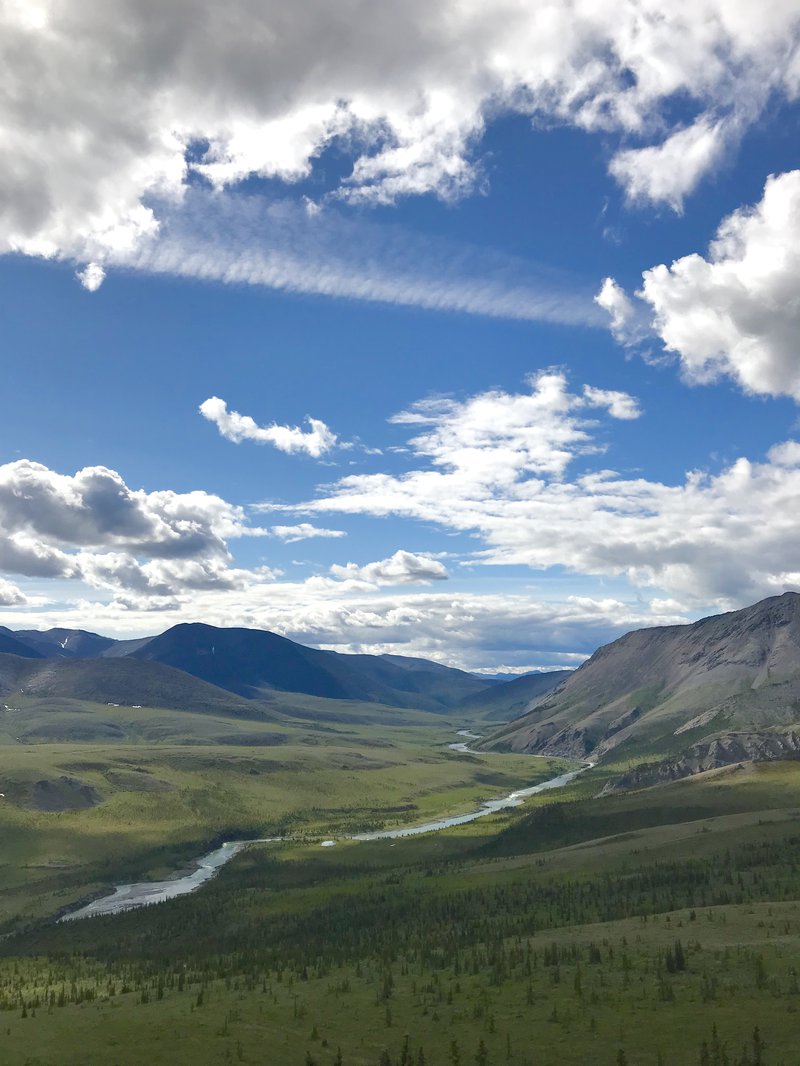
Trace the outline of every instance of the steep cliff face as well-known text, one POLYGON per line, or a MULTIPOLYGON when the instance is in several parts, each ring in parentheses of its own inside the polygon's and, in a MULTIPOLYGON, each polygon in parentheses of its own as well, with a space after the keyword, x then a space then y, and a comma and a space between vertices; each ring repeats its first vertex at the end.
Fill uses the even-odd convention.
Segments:
POLYGON ((621 747, 676 754, 703 737, 729 731, 786 728, 800 721, 800 594, 786 593, 742 610, 704 619, 690 625, 637 630, 600 649, 548 697, 490 737, 484 746, 545 754, 559 754, 600 759, 621 747))
POLYGON ((800 758, 800 733, 792 730, 785 733, 766 732, 744 733, 727 733, 693 745, 680 757, 637 767, 605 785, 600 795, 632 789, 642 788, 684 778, 698 773, 751 761, 756 762, 800 758))

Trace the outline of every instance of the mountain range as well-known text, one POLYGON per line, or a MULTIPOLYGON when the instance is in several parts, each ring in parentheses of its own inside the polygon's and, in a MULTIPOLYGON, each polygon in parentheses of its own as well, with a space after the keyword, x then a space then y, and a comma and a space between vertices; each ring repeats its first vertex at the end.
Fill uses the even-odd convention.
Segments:
POLYGON ((365 708, 380 719, 382 707, 463 717, 489 733, 475 746, 496 750, 566 756, 627 767, 620 787, 636 787, 751 758, 797 757, 800 750, 796 728, 800 723, 800 594, 788 592, 737 611, 705 618, 692 624, 636 630, 597 650, 578 670, 525 675, 508 681, 484 678, 423 659, 393 655, 346 654, 310 648, 271 632, 241 628, 221 628, 198 623, 177 625, 156 636, 123 642, 80 630, 13 631, 0 627, 0 697, 24 692, 27 699, 77 701, 163 708, 270 721, 293 716, 307 720, 348 721, 365 708))
MULTIPOLYGON (((451 712, 464 704, 467 711, 480 711, 487 700, 494 714, 509 718, 521 700, 515 687, 504 697, 507 684, 419 658, 390 655, 345 654, 310 648, 271 632, 241 628, 220 628, 200 623, 180 624, 152 637, 122 642, 83 630, 13 631, 0 626, 0 694, 7 695, 21 688, 31 695, 219 712, 243 715, 252 701, 269 703, 273 693, 299 694, 334 701, 352 701, 440 713, 451 712)), ((563 671, 517 679, 509 685, 522 687, 528 698, 559 683, 563 671)))

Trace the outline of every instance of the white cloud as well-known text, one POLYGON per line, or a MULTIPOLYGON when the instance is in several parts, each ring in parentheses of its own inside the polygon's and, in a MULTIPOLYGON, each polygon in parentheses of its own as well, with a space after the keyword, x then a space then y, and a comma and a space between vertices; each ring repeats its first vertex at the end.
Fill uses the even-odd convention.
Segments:
POLYGON ((611 162, 610 171, 625 189, 629 200, 636 202, 666 203, 680 214, 685 199, 707 173, 716 167, 724 155, 734 131, 731 124, 712 121, 709 116, 703 116, 691 126, 675 131, 664 141, 656 145, 619 152, 611 162))
POLYGON ((773 464, 779 467, 795 468, 800 466, 800 442, 793 440, 789 440, 774 446, 768 451, 768 460, 773 464))
POLYGON ((245 589, 264 581, 273 581, 277 576, 276 572, 264 567, 254 570, 232 568, 225 559, 158 559, 141 562, 133 556, 120 553, 106 552, 102 553, 79 553, 76 557, 80 578, 91 586, 100 589, 121 590, 144 597, 167 598, 205 590, 231 591, 245 589))
POLYGON ((459 402, 447 400, 424 401, 399 416, 397 422, 426 426, 426 432, 410 440, 415 467, 404 474, 377 473, 347 476, 298 509, 312 514, 339 513, 406 517, 478 537, 484 546, 473 558, 487 565, 522 565, 541 570, 560 566, 578 574, 625 578, 636 586, 657 588, 686 603, 722 605, 747 602, 788 587, 800 587, 800 544, 795 518, 800 508, 800 444, 791 441, 775 447, 761 464, 742 458, 716 474, 690 471, 682 483, 671 485, 620 475, 610 470, 575 469, 581 457, 602 451, 597 425, 581 419, 589 403, 600 405, 611 417, 626 418, 638 412, 631 398, 601 389, 570 393, 563 375, 551 372, 534 379, 530 396, 491 392, 459 402))
POLYGON ((746 392, 771 396, 786 395, 800 401, 800 362, 798 344, 800 333, 800 300, 797 293, 800 274, 800 169, 767 179, 762 200, 753 207, 738 210, 722 222, 706 258, 694 253, 677 260, 669 267, 663 264, 646 271, 640 296, 654 312, 653 326, 667 350, 677 354, 687 380, 699 383, 730 377, 746 392))
POLYGON ((629 394, 621 391, 600 389, 586 384, 583 389, 583 395, 586 403, 589 407, 602 409, 606 408, 611 417, 618 420, 629 421, 638 419, 642 414, 637 400, 629 394))
POLYGON ((566 0, 557 4, 532 4, 527 0, 408 1, 402 4, 377 4, 363 0, 305 0, 297 5, 233 0, 225 5, 176 0, 154 7, 131 0, 63 0, 57 3, 5 3, 0 10, 0 60, 4 86, 0 115, 4 165, 0 181, 0 249, 100 264, 157 236, 160 222, 153 203, 181 199, 192 171, 221 189, 254 173, 289 183, 307 175, 320 152, 336 138, 350 149, 355 164, 338 195, 357 201, 385 202, 412 194, 462 195, 482 180, 476 149, 486 122, 510 111, 629 138, 625 151, 611 166, 632 194, 677 204, 718 157, 725 127, 739 131, 756 117, 771 93, 794 97, 800 88, 796 0, 682 0, 667 7, 655 0, 566 0), (671 118, 676 100, 692 113, 687 131, 671 118))
POLYGON ((12 583, 0 578, 0 606, 4 607, 13 606, 19 606, 23 605, 27 602, 27 598, 19 588, 12 583))
POLYGON ((417 455, 428 457, 434 465, 448 470, 447 478, 457 484, 478 486, 507 485, 529 476, 545 474, 560 476, 576 454, 603 450, 590 434, 592 423, 583 416, 589 410, 607 410, 613 418, 635 418, 639 414, 636 400, 624 393, 587 387, 582 396, 569 393, 565 374, 557 370, 549 370, 530 376, 528 393, 513 394, 494 390, 474 396, 462 402, 447 398, 437 398, 420 401, 391 419, 394 423, 432 427, 409 441, 417 455))
POLYGON ((29 533, 9 533, 0 529, 0 570, 15 574, 47 578, 75 576, 75 562, 69 555, 58 548, 47 544, 29 533))
POLYGON ((615 339, 621 343, 628 344, 634 343, 637 338, 638 332, 635 327, 637 319, 637 308, 621 286, 612 278, 606 277, 603 282, 601 288, 595 297, 595 303, 609 313, 610 319, 610 329, 615 339))
POLYGON ((298 427, 282 426, 275 424, 260 426, 250 417, 228 410, 225 401, 217 397, 211 397, 200 404, 199 411, 204 417, 215 424, 222 436, 235 443, 240 443, 244 440, 251 440, 257 443, 268 443, 288 454, 303 452, 316 459, 329 451, 337 444, 337 437, 324 422, 313 418, 306 419, 311 429, 305 431, 298 427))
POLYGON ((98 263, 92 262, 87 265, 84 270, 76 272, 76 275, 82 286, 90 292, 94 292, 98 290, 105 279, 106 273, 104 268, 98 263))
POLYGON ((334 564, 330 568, 330 572, 336 579, 358 585, 379 587, 386 586, 399 586, 411 584, 425 584, 435 581, 446 580, 449 576, 446 568, 441 562, 426 555, 415 554, 401 549, 395 552, 391 557, 361 566, 350 562, 345 565, 334 564))
POLYGON ((278 525, 271 527, 271 533, 288 544, 312 538, 341 538, 347 535, 345 531, 318 527, 306 522, 293 525, 278 525))
POLYGON ((224 557, 227 553, 226 538, 243 535, 245 528, 244 511, 215 496, 201 491, 180 494, 167 490, 148 493, 129 488, 117 472, 101 466, 83 468, 73 476, 60 474, 30 460, 20 460, 0 466, 0 531, 17 545, 26 537, 36 537, 42 544, 53 546, 100 547, 134 551, 161 558, 188 558, 204 554, 224 557))
POLYGON ((591 289, 582 278, 548 269, 544 271, 524 259, 441 237, 423 236, 329 204, 323 210, 309 212, 307 205, 284 200, 269 202, 263 196, 217 195, 195 188, 186 194, 178 209, 167 209, 160 239, 108 256, 107 262, 126 269, 233 284, 262 286, 287 291, 514 319, 588 325, 601 325, 602 318, 592 305, 591 289))
POLYGON ((203 588, 231 589, 274 577, 269 571, 242 571, 232 568, 228 540, 265 532, 247 525, 244 510, 202 490, 181 494, 166 490, 149 493, 129 488, 118 473, 105 467, 88 467, 71 476, 59 474, 41 464, 23 460, 0 466, 0 570, 20 576, 81 579, 96 588, 123 589, 136 594, 166 597, 203 588))

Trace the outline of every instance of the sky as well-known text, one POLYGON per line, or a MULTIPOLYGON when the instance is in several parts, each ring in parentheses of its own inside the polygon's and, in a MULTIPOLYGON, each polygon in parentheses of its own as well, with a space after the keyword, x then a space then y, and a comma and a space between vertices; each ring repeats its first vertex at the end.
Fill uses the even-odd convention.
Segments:
POLYGON ((407 0, 401 5, 362 0, 227 0, 0 0, 0 319, 2 331, 0 450, 0 624, 12 629, 81 628, 117 637, 147 636, 184 621, 270 629, 307 644, 342 651, 418 655, 487 674, 578 666, 597 646, 639 626, 681 623, 800 587, 800 16, 797 0, 548 0, 407 0))

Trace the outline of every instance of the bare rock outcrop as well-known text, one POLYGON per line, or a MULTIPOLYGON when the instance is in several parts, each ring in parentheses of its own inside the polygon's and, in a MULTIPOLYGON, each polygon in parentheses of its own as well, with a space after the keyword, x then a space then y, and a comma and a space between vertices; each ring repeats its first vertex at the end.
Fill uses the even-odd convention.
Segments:
POLYGON ((795 731, 781 732, 762 731, 758 732, 726 733, 693 745, 678 757, 653 764, 645 764, 628 772, 604 787, 600 795, 633 789, 637 789, 681 779, 710 770, 745 762, 759 762, 800 758, 800 733, 795 731))

